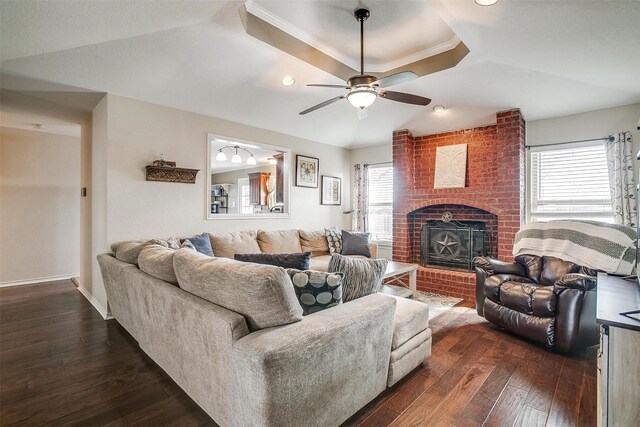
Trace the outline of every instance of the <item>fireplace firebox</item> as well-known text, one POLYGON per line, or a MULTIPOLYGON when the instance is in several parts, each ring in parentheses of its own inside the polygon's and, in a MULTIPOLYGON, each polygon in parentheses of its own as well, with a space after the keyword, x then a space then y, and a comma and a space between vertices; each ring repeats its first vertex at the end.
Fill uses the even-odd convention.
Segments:
POLYGON ((474 257, 486 255, 485 242, 485 223, 478 221, 455 221, 429 220, 421 229, 421 264, 426 267, 435 267, 467 271, 472 271, 472 262, 474 257))

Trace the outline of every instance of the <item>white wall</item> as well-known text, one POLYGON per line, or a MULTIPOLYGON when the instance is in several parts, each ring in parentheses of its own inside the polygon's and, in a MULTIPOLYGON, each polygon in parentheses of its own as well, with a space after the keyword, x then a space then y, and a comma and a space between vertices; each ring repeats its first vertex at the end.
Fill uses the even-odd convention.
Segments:
MULTIPOLYGON (((599 110, 561 117, 527 122, 526 134, 528 145, 535 145, 576 140, 598 138, 624 131, 631 131, 634 145, 634 157, 640 149, 640 133, 637 129, 637 125, 640 118, 640 103, 630 105, 599 110)), ((638 166, 636 162, 636 171, 638 166)))
POLYGON ((206 144, 208 132, 292 149, 293 155, 289 167, 294 171, 295 154, 302 154, 319 158, 320 174, 343 177, 343 203, 346 207, 350 198, 350 186, 346 185, 348 181, 349 150, 318 143, 241 124, 108 94, 108 243, 125 239, 170 236, 182 236, 204 232, 290 228, 321 229, 329 225, 343 226, 348 216, 342 214, 342 206, 320 206, 319 190, 292 186, 291 197, 291 218, 277 219, 206 220, 206 144), (166 159, 176 161, 178 166, 199 169, 196 184, 186 184, 145 181, 144 167, 159 156, 162 152, 166 159))
POLYGON ((80 138, 35 131, 0 127, 0 283, 43 280, 75 276, 80 273, 80 202, 79 198, 80 180, 80 138))

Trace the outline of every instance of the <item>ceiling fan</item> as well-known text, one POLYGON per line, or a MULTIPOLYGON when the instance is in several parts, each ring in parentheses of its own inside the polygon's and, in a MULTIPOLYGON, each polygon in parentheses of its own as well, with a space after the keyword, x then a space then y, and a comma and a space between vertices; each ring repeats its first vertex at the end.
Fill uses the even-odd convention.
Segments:
POLYGON ((370 10, 363 8, 354 11, 354 16, 360 23, 360 74, 349 78, 346 85, 310 84, 306 86, 346 89, 349 93, 328 100, 307 109, 299 113, 301 116, 331 104, 345 98, 354 106, 361 109, 367 108, 379 97, 390 100, 409 104, 425 106, 431 102, 431 99, 416 95, 405 93, 385 90, 385 88, 393 85, 412 80, 418 77, 415 73, 408 71, 396 73, 380 79, 372 75, 364 74, 364 22, 370 15, 370 10))

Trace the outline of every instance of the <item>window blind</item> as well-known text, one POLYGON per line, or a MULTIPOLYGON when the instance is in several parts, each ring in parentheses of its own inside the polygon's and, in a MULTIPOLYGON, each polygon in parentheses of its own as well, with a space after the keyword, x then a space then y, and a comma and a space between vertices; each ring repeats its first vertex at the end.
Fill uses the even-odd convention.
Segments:
POLYGON ((392 214, 393 192, 393 168, 390 163, 389 165, 370 165, 368 168, 368 230, 372 240, 380 242, 391 242, 392 238, 392 214))
POLYGON ((611 199, 608 177, 606 156, 604 144, 599 143, 586 146, 576 146, 569 148, 548 148, 532 149, 530 153, 530 203, 529 218, 531 222, 558 219, 572 219, 595 220, 607 222, 613 222, 611 199))

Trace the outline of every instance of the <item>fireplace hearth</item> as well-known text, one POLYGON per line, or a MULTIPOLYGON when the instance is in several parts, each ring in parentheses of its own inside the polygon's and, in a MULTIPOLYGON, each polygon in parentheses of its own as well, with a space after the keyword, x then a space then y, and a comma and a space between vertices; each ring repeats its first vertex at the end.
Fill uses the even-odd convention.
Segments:
POLYGON ((474 257, 486 255, 485 244, 485 223, 478 221, 452 221, 430 220, 422 227, 421 236, 421 264, 426 267, 434 267, 467 271, 472 271, 472 262, 474 257))

